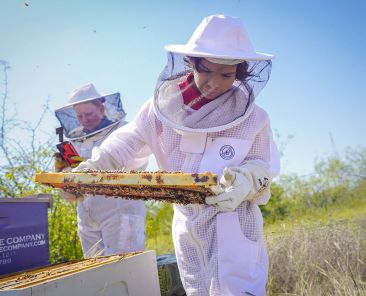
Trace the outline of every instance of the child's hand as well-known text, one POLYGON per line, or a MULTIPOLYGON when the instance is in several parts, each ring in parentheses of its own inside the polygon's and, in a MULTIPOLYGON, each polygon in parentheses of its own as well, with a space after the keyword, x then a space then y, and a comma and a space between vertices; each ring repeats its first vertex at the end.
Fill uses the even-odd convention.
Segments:
POLYGON ((72 162, 71 167, 73 168, 77 167, 80 163, 88 159, 78 156, 73 156, 69 158, 74 162, 72 162))
POLYGON ((81 162, 86 160, 87 159, 79 156, 72 156, 70 159, 74 162, 72 162, 71 166, 65 161, 64 160, 59 152, 55 153, 54 152, 53 158, 54 156, 54 168, 55 172, 59 172, 66 171, 68 167, 70 171, 72 167, 73 168, 77 167, 80 163, 81 162))
POLYGON ((57 152, 53 154, 54 162, 54 168, 55 172, 62 172, 65 168, 69 166, 63 159, 61 156, 62 155, 58 152, 57 152))

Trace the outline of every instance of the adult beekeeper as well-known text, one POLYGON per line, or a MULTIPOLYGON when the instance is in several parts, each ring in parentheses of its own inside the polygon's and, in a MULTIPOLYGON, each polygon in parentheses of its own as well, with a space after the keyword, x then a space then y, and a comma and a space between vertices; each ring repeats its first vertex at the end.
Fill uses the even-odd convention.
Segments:
POLYGON ((107 138, 100 147, 94 149, 91 159, 80 164, 77 169, 109 169, 130 164, 137 152, 147 149, 154 154, 160 170, 196 173, 210 171, 220 176, 220 183, 212 188, 216 194, 206 198, 206 204, 174 205, 173 238, 178 265, 183 285, 188 295, 265 295, 268 267, 268 261, 263 238, 263 219, 258 205, 266 203, 270 196, 270 186, 272 179, 279 171, 278 151, 273 141, 269 118, 266 112, 255 103, 255 98, 269 80, 272 56, 256 52, 241 21, 237 18, 214 14, 204 19, 194 32, 187 44, 164 46, 168 53, 168 63, 159 77, 153 97, 144 104, 134 120, 127 128, 120 129, 107 138))
MULTIPOLYGON (((87 195, 81 198, 77 198, 77 211, 78 231, 83 251, 84 257, 89 257, 97 255, 107 255, 135 251, 141 251, 145 249, 145 223, 146 209, 143 201, 129 200, 111 197, 87 195)), ((126 124, 125 118, 126 114, 122 106, 119 93, 101 95, 96 89, 93 84, 89 83, 78 88, 70 94, 67 105, 55 111, 55 114, 63 128, 65 135, 71 142, 76 149, 80 157, 75 157, 75 160, 90 158, 93 147, 99 147, 110 134, 126 124)), ((140 158, 135 156, 135 162, 129 167, 124 166, 123 169, 146 169, 147 158, 140 158)), ((55 159, 55 171, 66 171, 71 169, 68 165, 57 153, 55 159)), ((61 190, 61 195, 68 200, 75 200, 76 197, 61 190)))

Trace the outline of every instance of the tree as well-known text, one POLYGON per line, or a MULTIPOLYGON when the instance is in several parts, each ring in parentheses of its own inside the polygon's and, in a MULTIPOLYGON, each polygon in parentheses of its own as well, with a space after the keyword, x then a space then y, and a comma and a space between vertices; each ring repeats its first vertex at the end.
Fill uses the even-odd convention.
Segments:
POLYGON ((16 111, 10 112, 8 105, 10 99, 8 95, 8 72, 11 66, 5 61, 0 59, 0 64, 4 76, 3 83, 3 89, 1 101, 0 118, 0 173, 2 177, 0 180, 0 191, 3 197, 18 197, 36 192, 38 189, 32 178, 35 175, 36 171, 48 169, 51 163, 50 148, 54 138, 51 137, 43 143, 38 142, 36 135, 40 125, 46 113, 49 111, 48 102, 42 107, 39 120, 32 126, 26 121, 18 119, 16 115, 16 111))
POLYGON ((16 198, 32 194, 41 193, 51 193, 53 196, 53 206, 49 211, 49 230, 50 252, 51 262, 59 262, 82 257, 82 253, 77 233, 76 212, 75 205, 71 205, 60 197, 57 191, 37 184, 34 182, 33 178, 38 171, 46 171, 51 169, 52 159, 52 151, 55 140, 55 136, 51 136, 43 142, 38 141, 38 132, 45 115, 49 112, 48 100, 41 110, 39 120, 33 125, 26 121, 18 119, 16 111, 10 112, 8 105, 10 99, 8 93, 8 73, 10 66, 8 62, 0 59, 0 66, 4 77, 2 85, 3 89, 1 100, 0 119, 0 188, 0 197, 7 198, 13 197, 16 198))

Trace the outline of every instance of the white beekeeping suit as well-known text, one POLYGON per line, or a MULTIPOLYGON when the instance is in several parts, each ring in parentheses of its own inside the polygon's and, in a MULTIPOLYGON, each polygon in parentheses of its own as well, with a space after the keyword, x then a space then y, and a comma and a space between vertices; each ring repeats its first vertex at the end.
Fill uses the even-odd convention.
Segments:
MULTIPOLYGON (((97 255, 109 255, 126 252, 141 251, 145 249, 145 221, 146 211, 144 202, 111 197, 87 195, 77 199, 77 211, 78 231, 82 246, 84 257, 89 257, 97 255)), ((55 111, 56 116, 63 127, 65 134, 71 141, 80 156, 86 159, 90 158, 94 147, 99 147, 110 134, 127 123, 124 119, 126 115, 123 109, 119 93, 100 95, 92 84, 87 84, 75 90, 70 96, 68 105, 55 111), (103 109, 103 116, 98 123, 86 122, 95 119, 88 109, 83 113, 91 118, 82 119, 77 109, 86 105, 93 107, 91 103, 96 101, 103 109)), ((138 158, 135 167, 126 169, 145 169, 147 162, 147 158, 138 158)))
POLYGON ((269 186, 272 179, 279 171, 279 162, 277 149, 273 141, 269 118, 266 112, 254 103, 256 96, 269 80, 272 56, 255 52, 248 36, 239 19, 215 14, 204 19, 187 44, 166 46, 168 53, 168 63, 159 77, 154 97, 144 104, 134 120, 108 137, 98 149, 94 149, 91 159, 80 164, 78 169, 105 169, 117 163, 121 166, 133 164, 135 153, 142 151, 154 154, 160 170, 196 173, 210 171, 219 175, 222 181, 212 189, 217 195, 206 198, 207 205, 194 204, 174 206, 173 237, 179 271, 187 295, 265 295, 268 267, 268 260, 263 239, 263 224, 261 212, 258 205, 266 203, 270 197, 269 186), (219 86, 233 80, 227 88, 219 86), (234 76, 231 69, 235 69, 234 76))

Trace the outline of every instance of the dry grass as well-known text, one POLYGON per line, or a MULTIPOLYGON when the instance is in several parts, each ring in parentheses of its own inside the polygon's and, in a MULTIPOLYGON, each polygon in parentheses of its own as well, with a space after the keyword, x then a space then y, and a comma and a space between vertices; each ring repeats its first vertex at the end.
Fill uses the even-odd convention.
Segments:
POLYGON ((267 236, 268 250, 270 261, 269 279, 267 288, 268 296, 281 295, 302 295, 306 296, 323 295, 335 296, 346 295, 366 295, 366 220, 360 220, 351 223, 339 221, 331 224, 319 226, 315 225, 296 228, 284 232, 280 235, 267 236))

